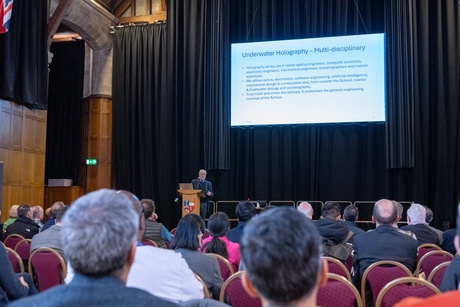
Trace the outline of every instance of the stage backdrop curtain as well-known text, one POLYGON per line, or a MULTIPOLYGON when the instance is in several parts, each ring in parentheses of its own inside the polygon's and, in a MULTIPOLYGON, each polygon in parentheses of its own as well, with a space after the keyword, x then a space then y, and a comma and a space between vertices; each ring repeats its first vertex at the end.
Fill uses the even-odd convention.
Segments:
POLYGON ((78 41, 76 42, 69 42, 53 43, 50 48, 53 58, 50 68, 49 81, 50 85, 47 118, 46 160, 45 163, 45 184, 50 179, 59 179, 61 178, 72 179, 74 185, 78 185, 80 167, 81 147, 82 134, 81 136, 84 72, 85 50, 85 41, 78 41))
MULTIPOLYGON (((216 200, 262 199, 267 200, 375 200, 382 198, 420 202, 435 209, 435 226, 441 227, 442 221, 453 221, 460 182, 458 157, 460 152, 459 143, 459 27, 458 5, 455 1, 363 0, 235 0, 231 2, 170 0, 168 4, 167 70, 168 90, 160 118, 163 140, 138 145, 142 140, 128 140, 115 146, 115 154, 125 151, 134 151, 136 146, 148 151, 148 146, 155 146, 156 154, 150 158, 164 163, 153 170, 164 184, 165 189, 153 189, 152 197, 159 200, 161 206, 169 206, 176 194, 174 190, 180 181, 188 182, 197 176, 198 168, 207 167, 204 148, 206 131, 204 121, 213 120, 205 117, 206 93, 204 50, 208 48, 205 37, 212 30, 225 32, 225 21, 207 20, 205 14, 213 2, 223 11, 222 16, 229 18, 228 27, 229 42, 244 42, 386 32, 388 49, 387 66, 391 66, 389 81, 388 128, 383 124, 340 124, 239 128, 222 127, 230 130, 230 169, 208 169, 208 179, 212 181, 216 200), (407 18, 406 22, 399 22, 393 18, 407 18)), ((127 134, 145 114, 132 106, 132 111, 117 110, 120 97, 116 98, 118 88, 136 81, 137 66, 127 73, 116 69, 116 49, 114 55, 114 124, 126 126, 114 127, 114 133, 127 134), (124 74, 131 74, 121 84, 119 79, 124 74)), ((133 162, 119 155, 116 167, 125 162, 127 179, 118 174, 116 179, 128 181, 136 192, 138 177, 150 171, 148 163, 135 168, 133 162)), ((210 106, 223 108, 222 116, 229 118, 228 96, 221 94, 223 100, 210 106)), ((137 103, 142 99, 131 100, 139 93, 133 90, 127 92, 120 102, 129 105, 137 103)), ((139 55, 133 52, 124 56, 134 63, 139 55)), ((223 67, 222 73, 228 73, 228 68, 223 67)), ((135 138, 137 134, 131 132, 129 137, 135 138)), ((152 182, 153 187, 161 183, 152 182)))
POLYGON ((177 107, 176 118, 177 166, 180 171, 179 178, 189 181, 191 175, 197 176, 199 168, 226 170, 230 168, 230 162, 229 71, 229 29, 228 0, 186 0, 186 1, 168 1, 168 82, 170 86, 168 94, 169 102, 177 107))
POLYGON ((171 217, 176 222, 177 217, 169 207, 174 205, 173 200, 176 194, 177 182, 167 174, 174 174, 175 152, 174 127, 175 107, 166 100, 167 87, 166 70, 167 57, 166 38, 166 22, 154 24, 120 27, 115 28, 114 39, 113 66, 113 154, 116 185, 118 189, 125 189, 134 193, 140 198, 150 198, 155 200, 158 212, 162 222, 167 224, 171 217))
POLYGON ((0 34, 0 57, 1 61, 0 70, 0 98, 21 104, 29 108, 47 110, 48 64, 47 41, 47 14, 48 12, 47 1, 43 0, 15 0, 13 6, 12 14, 8 33, 0 34))
POLYGON ((415 167, 415 152, 414 119, 415 106, 414 103, 414 30, 414 12, 410 1, 389 0, 384 1, 385 7, 385 23, 387 63, 386 67, 387 77, 387 94, 386 101, 387 105, 386 134, 386 165, 390 168, 400 168, 415 167))
MULTIPOLYGON (((384 176, 376 176, 376 171, 385 172, 385 128, 383 122, 369 124, 323 124, 271 127, 231 128, 231 170, 228 177, 223 174, 218 176, 218 187, 223 186, 230 189, 222 191, 227 199, 244 198, 273 200, 330 199, 373 199, 385 195, 386 185, 384 176)), ((232 2, 229 14, 232 18, 230 34, 231 42, 245 42, 363 34, 385 32, 383 1, 335 1, 303 0, 277 1, 242 0, 232 2)))

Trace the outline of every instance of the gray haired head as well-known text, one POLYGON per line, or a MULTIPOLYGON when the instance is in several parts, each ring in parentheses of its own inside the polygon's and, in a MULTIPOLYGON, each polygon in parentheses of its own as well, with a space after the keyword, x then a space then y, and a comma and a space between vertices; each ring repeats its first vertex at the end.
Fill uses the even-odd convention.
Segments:
POLYGON ((112 275, 117 276, 121 273, 133 243, 137 241, 137 235, 139 224, 139 216, 134 209, 127 196, 112 190, 102 189, 82 196, 74 202, 64 215, 61 237, 64 252, 75 271, 85 275, 97 276, 112 275))

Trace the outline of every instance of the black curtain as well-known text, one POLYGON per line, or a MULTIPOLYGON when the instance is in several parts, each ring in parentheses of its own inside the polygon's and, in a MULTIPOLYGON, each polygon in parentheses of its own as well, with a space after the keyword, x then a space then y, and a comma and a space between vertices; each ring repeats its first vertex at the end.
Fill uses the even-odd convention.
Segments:
POLYGON ((0 98, 21 104, 29 108, 47 110, 48 66, 47 39, 47 14, 48 12, 47 1, 43 0, 30 1, 28 0, 15 0, 13 4, 12 14, 8 33, 0 34, 0 57, 1 61, 0 68, 0 98))
MULTIPOLYGON (((215 200, 261 199, 270 200, 376 200, 384 197, 392 199, 416 201, 434 208, 436 226, 454 220, 455 204, 459 191, 458 159, 459 151, 459 95, 458 91, 459 71, 458 7, 453 1, 365 0, 270 0, 198 1, 170 0, 168 4, 167 69, 168 90, 165 100, 155 100, 155 104, 165 104, 164 113, 159 122, 169 121, 163 131, 167 146, 154 150, 167 171, 153 170, 152 180, 159 178, 168 184, 164 189, 151 189, 153 197, 166 202, 159 204, 178 217, 178 208, 170 205, 178 182, 194 179, 200 168, 208 168, 208 177, 214 184, 215 200), (387 82, 387 124, 339 124, 241 128, 229 128, 228 123, 228 57, 229 43, 278 39, 289 39, 386 32, 388 77, 387 82), (230 142, 219 143, 206 138, 230 134, 230 142), (214 163, 222 157, 229 152, 230 163, 214 163), (220 98, 206 99, 211 87, 220 98), (214 53, 205 52, 214 46, 218 47, 214 53), (209 57, 212 53, 217 57, 211 63, 209 57)), ((126 111, 121 118, 114 118, 114 123, 125 121, 126 130, 119 130, 135 139, 139 137, 136 130, 128 130, 139 118, 126 111)), ((118 144, 115 152, 132 150, 132 142, 118 144)), ((147 164, 140 173, 132 168, 133 182, 151 167, 147 164)), ((114 93, 114 103, 133 104, 131 96, 116 102, 114 93)), ((141 139, 143 149, 151 146, 148 139, 141 139)), ((114 68, 114 78, 118 78, 122 72, 114 68)), ((120 166, 117 159, 117 173, 120 166)))
POLYGON ((48 103, 47 122, 47 135, 46 150, 45 173, 45 184, 50 179, 57 179, 61 178, 72 179, 74 185, 78 185, 81 151, 81 134, 84 75, 85 45, 84 41, 78 41, 76 42, 69 42, 53 43, 50 48, 53 58, 50 67, 49 80, 50 86, 48 103))
POLYGON ((167 56, 166 33, 166 23, 161 23, 117 28, 114 35, 113 72, 113 145, 116 187, 131 191, 141 198, 147 198, 154 199, 160 219, 163 223, 172 224, 176 221, 176 216, 179 212, 174 210, 174 200, 177 183, 172 176, 175 168, 175 141, 174 137, 175 125, 175 106, 169 104, 166 98, 168 86, 166 75, 167 56))

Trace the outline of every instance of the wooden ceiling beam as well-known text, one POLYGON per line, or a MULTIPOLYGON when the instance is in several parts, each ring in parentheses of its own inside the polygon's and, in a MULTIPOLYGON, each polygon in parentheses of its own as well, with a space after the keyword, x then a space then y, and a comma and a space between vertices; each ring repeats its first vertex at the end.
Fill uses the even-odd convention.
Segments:
POLYGON ((158 11, 153 14, 144 16, 121 17, 119 17, 119 24, 142 23, 153 23, 158 21, 162 21, 166 20, 166 11, 158 11))
POLYGON ((113 14, 118 18, 122 18, 121 17, 130 7, 134 2, 134 0, 126 0, 122 2, 121 5, 118 6, 113 14))

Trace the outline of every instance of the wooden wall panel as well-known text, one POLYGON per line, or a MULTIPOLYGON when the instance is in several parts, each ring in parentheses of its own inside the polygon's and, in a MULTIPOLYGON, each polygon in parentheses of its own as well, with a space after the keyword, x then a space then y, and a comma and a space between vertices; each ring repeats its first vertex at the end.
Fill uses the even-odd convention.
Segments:
POLYGON ((112 188, 111 170, 112 168, 112 102, 110 98, 102 97, 90 97, 87 99, 88 107, 88 128, 87 135, 84 146, 87 146, 87 157, 98 159, 98 166, 87 166, 86 173, 86 192, 90 192, 102 188, 112 188))
POLYGON ((3 180, 2 209, 1 219, 3 222, 7 218, 9 209, 13 204, 26 203, 33 205, 43 205, 44 191, 44 175, 46 131, 46 126, 47 112, 42 110, 31 110, 12 102, 0 100, 0 160, 4 162, 3 180))

